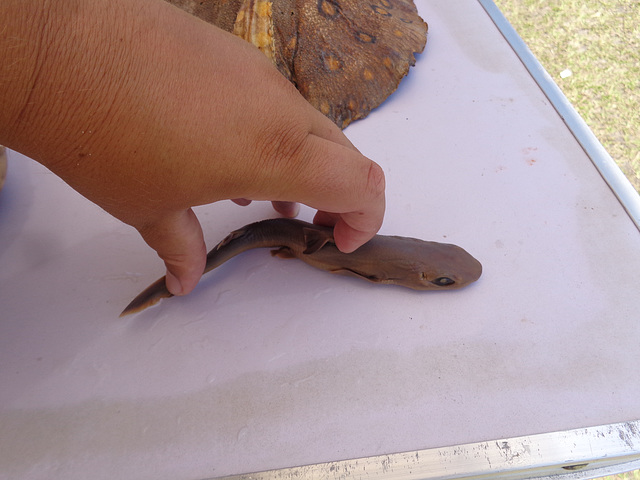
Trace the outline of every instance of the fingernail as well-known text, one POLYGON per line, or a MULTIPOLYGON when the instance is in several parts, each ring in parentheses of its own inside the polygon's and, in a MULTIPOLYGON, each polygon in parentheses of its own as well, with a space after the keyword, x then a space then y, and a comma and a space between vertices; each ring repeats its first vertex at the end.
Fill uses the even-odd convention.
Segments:
POLYGON ((178 296, 183 294, 183 289, 181 284, 178 278, 169 271, 167 269, 166 278, 166 286, 169 292, 174 295, 178 296))

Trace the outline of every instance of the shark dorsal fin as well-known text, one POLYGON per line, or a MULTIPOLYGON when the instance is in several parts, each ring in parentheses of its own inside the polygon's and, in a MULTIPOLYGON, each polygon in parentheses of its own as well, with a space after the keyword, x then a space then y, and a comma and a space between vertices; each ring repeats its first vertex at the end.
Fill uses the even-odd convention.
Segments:
POLYGON ((315 253, 328 243, 335 243, 330 229, 322 229, 318 228, 304 227, 303 231, 306 249, 302 253, 306 255, 315 253))

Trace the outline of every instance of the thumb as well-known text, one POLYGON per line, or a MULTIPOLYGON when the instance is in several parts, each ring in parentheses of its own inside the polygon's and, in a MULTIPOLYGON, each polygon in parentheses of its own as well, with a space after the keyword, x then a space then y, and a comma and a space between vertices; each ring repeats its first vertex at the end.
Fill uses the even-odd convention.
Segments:
POLYGON ((189 209, 169 214, 154 222, 137 229, 147 244, 156 251, 165 264, 167 269, 166 278, 167 289, 174 295, 186 295, 194 289, 201 277, 205 268, 206 256, 206 248, 200 223, 192 209, 189 209))

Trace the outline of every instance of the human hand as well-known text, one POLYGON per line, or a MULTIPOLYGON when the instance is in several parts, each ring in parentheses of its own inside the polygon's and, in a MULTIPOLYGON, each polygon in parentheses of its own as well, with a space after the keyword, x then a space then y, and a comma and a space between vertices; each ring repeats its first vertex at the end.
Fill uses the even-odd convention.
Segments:
MULTIPOLYGON (((189 293, 196 286, 204 267, 206 250, 201 228, 191 207, 225 199, 272 200, 277 210, 292 216, 295 201, 319 209, 314 222, 334 226, 335 243, 341 251, 351 252, 375 235, 382 222, 384 210, 384 174, 378 165, 361 155, 334 124, 314 109, 256 48, 159 0, 98 0, 91 2, 56 2, 45 14, 36 7, 46 2, 8 0, 2 8, 23 7, 10 14, 29 15, 29 33, 6 30, 4 35, 40 35, 48 40, 44 52, 36 56, 29 41, 4 54, 21 56, 25 74, 11 83, 19 91, 2 95, 0 113, 1 141, 41 162, 78 191, 121 220, 136 228, 167 265, 167 289, 177 295, 189 293), (37 70, 36 83, 28 82, 37 70)), ((4 58, 0 70, 11 64, 12 58, 4 58)))

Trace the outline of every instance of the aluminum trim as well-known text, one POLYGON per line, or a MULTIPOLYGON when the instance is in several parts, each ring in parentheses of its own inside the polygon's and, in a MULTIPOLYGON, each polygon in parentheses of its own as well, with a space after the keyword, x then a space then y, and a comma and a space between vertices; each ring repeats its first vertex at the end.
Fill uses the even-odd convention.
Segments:
POLYGON ((561 478, 565 480, 581 480, 597 477, 602 473, 630 471, 640 465, 640 420, 629 422, 491 441, 370 457, 223 477, 217 480, 334 479, 351 478, 355 479, 416 480, 422 479, 441 480, 487 478, 510 480, 538 478, 561 478))
POLYGON ((597 138, 529 48, 492 0, 478 0, 499 30, 563 120, 571 132, 582 147, 629 215, 636 226, 640 231, 640 195, 635 189, 597 138))

